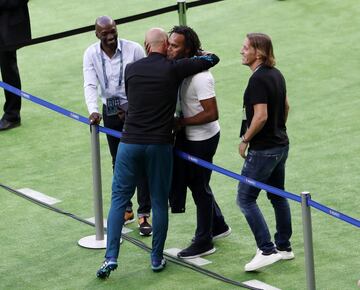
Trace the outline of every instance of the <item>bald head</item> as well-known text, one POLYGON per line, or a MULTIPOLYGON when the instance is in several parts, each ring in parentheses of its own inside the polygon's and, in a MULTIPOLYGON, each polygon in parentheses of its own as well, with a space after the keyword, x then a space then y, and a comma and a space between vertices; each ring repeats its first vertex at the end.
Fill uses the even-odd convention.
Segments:
POLYGON ((115 51, 117 47, 117 40, 118 36, 117 31, 116 24, 114 20, 108 16, 101 16, 96 19, 95 26, 95 33, 98 39, 100 39, 102 48, 108 55, 112 55, 115 51))
POLYGON ((145 47, 148 54, 151 52, 156 52, 164 54, 166 54, 167 50, 168 42, 168 36, 166 32, 161 28, 152 28, 146 32, 145 37, 145 47))
POLYGON ((110 25, 115 25, 115 23, 113 19, 111 17, 107 16, 101 16, 97 18, 95 24, 95 29, 97 26, 104 27, 110 25))

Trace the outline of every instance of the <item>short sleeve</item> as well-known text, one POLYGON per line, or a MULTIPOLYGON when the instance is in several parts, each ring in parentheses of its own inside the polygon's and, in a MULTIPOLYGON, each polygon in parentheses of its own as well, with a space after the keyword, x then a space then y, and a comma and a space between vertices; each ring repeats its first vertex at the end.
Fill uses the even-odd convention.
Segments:
POLYGON ((267 104, 268 102, 268 95, 266 89, 266 85, 264 81, 259 78, 253 77, 251 77, 249 81, 248 87, 247 91, 249 95, 248 96, 249 103, 252 105, 259 104, 267 104))
POLYGON ((197 96, 199 101, 204 100, 215 97, 215 83, 214 79, 212 75, 209 71, 204 71, 204 72, 197 74, 193 77, 193 86, 195 91, 195 95, 197 96))

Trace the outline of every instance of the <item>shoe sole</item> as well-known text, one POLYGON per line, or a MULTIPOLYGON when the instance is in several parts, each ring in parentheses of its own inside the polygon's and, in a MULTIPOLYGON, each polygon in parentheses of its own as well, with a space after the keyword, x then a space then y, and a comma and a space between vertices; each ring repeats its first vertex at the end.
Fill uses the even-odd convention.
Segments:
POLYGON ((156 266, 151 266, 151 267, 154 273, 155 272, 159 272, 163 270, 166 266, 166 260, 163 260, 159 266, 155 267, 156 266))
POLYGON ((141 236, 151 236, 152 234, 152 232, 151 232, 148 234, 142 233, 140 230, 139 233, 141 236))
POLYGON ((229 229, 225 232, 224 232, 221 234, 217 235, 212 238, 213 241, 223 238, 227 237, 228 236, 232 233, 232 230, 230 226, 229 229))
POLYGON ((179 256, 178 254, 178 258, 185 259, 190 259, 197 258, 203 256, 209 255, 215 252, 216 250, 215 246, 214 248, 211 249, 207 251, 196 255, 190 256, 179 256))

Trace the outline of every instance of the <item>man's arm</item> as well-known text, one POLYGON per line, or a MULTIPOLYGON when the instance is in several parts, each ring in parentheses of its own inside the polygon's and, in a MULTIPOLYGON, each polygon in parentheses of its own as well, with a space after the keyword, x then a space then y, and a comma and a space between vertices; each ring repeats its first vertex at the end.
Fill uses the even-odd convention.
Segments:
POLYGON ((84 92, 85 100, 89 114, 90 114, 89 119, 90 123, 95 124, 99 124, 102 118, 99 112, 97 101, 98 93, 97 89, 98 85, 98 81, 94 65, 91 59, 90 51, 89 49, 84 53, 83 64, 84 88, 84 92))
POLYGON ((251 122, 250 126, 246 132, 242 137, 241 143, 239 145, 239 154, 244 158, 246 158, 246 150, 248 146, 248 144, 251 140, 264 126, 266 122, 268 117, 267 108, 267 104, 256 104, 253 106, 254 110, 254 115, 251 121, 251 122))
POLYGON ((218 110, 215 96, 211 98, 205 100, 201 100, 200 103, 203 109, 203 111, 191 117, 185 118, 181 118, 179 119, 179 123, 181 127, 192 125, 199 125, 209 123, 213 121, 218 120, 218 110))
POLYGON ((216 65, 220 60, 215 54, 208 54, 206 55, 198 56, 191 58, 185 58, 178 60, 175 61, 175 68, 178 76, 181 80, 187 77, 198 73, 202 71, 207 70, 212 67, 216 65))

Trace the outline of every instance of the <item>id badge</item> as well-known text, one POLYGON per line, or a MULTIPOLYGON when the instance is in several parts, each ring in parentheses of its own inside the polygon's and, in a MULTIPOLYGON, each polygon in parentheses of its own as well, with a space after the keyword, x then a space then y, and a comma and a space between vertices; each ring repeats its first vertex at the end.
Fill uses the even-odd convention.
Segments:
POLYGON ((242 112, 242 120, 245 121, 247 120, 246 116, 246 112, 245 107, 244 105, 242 112))
POLYGON ((118 114, 119 109, 118 109, 120 105, 120 97, 113 96, 115 97, 106 98, 106 112, 107 116, 113 116, 118 114))

